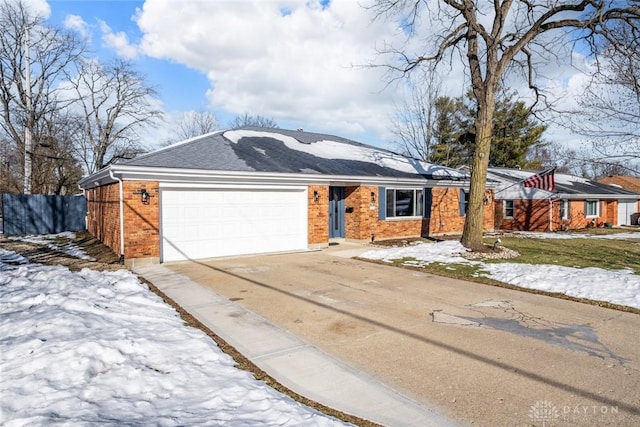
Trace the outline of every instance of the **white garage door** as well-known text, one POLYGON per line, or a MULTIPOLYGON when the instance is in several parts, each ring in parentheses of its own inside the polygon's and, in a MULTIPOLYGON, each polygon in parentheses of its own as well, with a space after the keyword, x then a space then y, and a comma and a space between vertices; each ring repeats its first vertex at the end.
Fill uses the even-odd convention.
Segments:
POLYGON ((638 205, 637 201, 631 200, 624 200, 620 199, 622 200, 618 200, 618 225, 631 225, 632 215, 638 211, 638 205))
POLYGON ((295 250, 307 249, 307 211, 306 190, 302 189, 251 189, 245 190, 209 189, 205 190, 165 189, 161 191, 162 261, 169 261, 295 250))

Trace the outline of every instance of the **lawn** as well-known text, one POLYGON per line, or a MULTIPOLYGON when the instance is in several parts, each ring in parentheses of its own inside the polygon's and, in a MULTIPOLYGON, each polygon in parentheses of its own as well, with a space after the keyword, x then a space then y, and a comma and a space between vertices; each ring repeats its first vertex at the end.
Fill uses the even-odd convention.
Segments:
MULTIPOLYGON (((621 269, 628 268, 640 275, 640 232, 638 232, 638 239, 631 239, 627 240, 591 238, 559 239, 547 239, 524 237, 508 237, 502 236, 500 245, 520 253, 519 257, 507 260, 489 260, 485 262, 505 262, 531 264, 547 264, 581 268, 588 267, 598 267, 606 269, 621 269)), ((496 237, 484 239, 487 244, 494 244, 496 237)))
POLYGON ((588 230, 592 233, 555 234, 551 233, 509 233, 487 236, 485 242, 489 248, 500 238, 498 246, 515 251, 517 256, 506 259, 491 259, 499 253, 489 251, 481 258, 468 259, 463 247, 457 242, 451 240, 417 246, 415 242, 402 242, 401 246, 394 243, 387 249, 382 249, 363 254, 364 258, 390 263, 405 268, 413 268, 444 276, 568 298, 640 314, 640 232, 614 230, 588 230))

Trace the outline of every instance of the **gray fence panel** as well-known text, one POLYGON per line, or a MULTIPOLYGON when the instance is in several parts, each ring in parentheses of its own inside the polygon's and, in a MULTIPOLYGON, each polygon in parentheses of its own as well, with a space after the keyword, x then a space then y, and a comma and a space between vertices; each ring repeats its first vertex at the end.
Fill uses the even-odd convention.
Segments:
POLYGON ((53 234, 68 231, 82 231, 86 229, 86 199, 82 196, 59 196, 2 194, 3 224, 3 234, 8 235, 31 234, 53 234))

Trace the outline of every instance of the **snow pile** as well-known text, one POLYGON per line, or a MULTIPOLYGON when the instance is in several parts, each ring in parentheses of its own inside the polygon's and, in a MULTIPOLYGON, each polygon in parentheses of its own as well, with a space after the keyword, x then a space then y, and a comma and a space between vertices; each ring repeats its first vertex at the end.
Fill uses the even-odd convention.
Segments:
POLYGON ((11 268, 14 268, 10 265, 17 264, 27 264, 29 261, 24 257, 16 253, 11 251, 6 251, 0 248, 0 270, 11 268))
POLYGON ((640 308, 640 276, 636 275, 630 270, 607 270, 599 268, 577 268, 549 265, 536 265, 512 263, 486 263, 481 261, 464 259, 460 254, 468 250, 456 241, 442 241, 444 242, 422 244, 409 247, 372 250, 360 255, 363 258, 390 262, 407 258, 415 259, 404 263, 413 266, 421 266, 434 263, 452 264, 450 263, 480 265, 479 275, 505 283, 527 288, 560 293, 575 297, 608 302, 631 307, 640 308))
MULTIPOLYGON (((175 310, 168 306, 128 271, 98 272, 87 269, 74 273, 65 268, 28 264, 0 270, 0 423, 7 426, 60 424, 79 425, 218 425, 335 425, 340 423, 292 400, 253 378, 249 373, 236 369, 233 360, 225 354, 201 331, 185 326, 175 310)), ((1 260, 20 259, 4 252, 1 260)))
POLYGON ((53 250, 64 253, 70 256, 91 261, 95 261, 95 259, 89 256, 70 240, 75 240, 76 236, 73 232, 62 232, 62 233, 46 235, 31 235, 16 237, 9 237, 10 240, 27 242, 45 246, 53 250), (63 245, 58 245, 55 241, 60 239, 68 239, 70 241, 63 245))
POLYGON ((617 240, 640 239, 640 232, 613 233, 609 234, 590 234, 582 233, 560 232, 556 233, 540 232, 513 232, 515 237, 548 239, 581 239, 585 238, 590 239, 606 239, 617 240))

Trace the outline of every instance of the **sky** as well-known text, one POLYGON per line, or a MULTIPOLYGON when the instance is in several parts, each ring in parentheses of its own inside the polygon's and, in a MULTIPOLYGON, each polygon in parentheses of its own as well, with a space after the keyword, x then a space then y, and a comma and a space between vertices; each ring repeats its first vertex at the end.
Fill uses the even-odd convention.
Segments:
MULTIPOLYGON (((167 305, 133 274, 126 270, 100 272, 88 269, 75 273, 64 267, 33 264, 21 255, 0 248, 0 393, 0 422, 6 426, 59 424, 68 420, 85 425, 113 424, 178 425, 280 425, 331 426, 344 424, 296 402, 234 366, 234 362, 202 331, 186 326, 176 311, 167 305)), ((360 256, 383 261, 412 258, 411 267, 435 262, 452 264, 475 263, 487 277, 519 286, 640 308, 640 277, 629 270, 613 270, 505 263, 485 263, 464 258, 459 255, 467 250, 456 241, 445 241, 400 248, 374 249, 360 256)), ((58 235, 30 236, 27 240, 50 246, 75 238, 72 232, 58 235)), ((525 233, 524 238, 602 238, 606 236, 540 233, 525 233)), ((88 257, 78 248, 69 243, 57 249, 76 257, 88 257)), ((640 233, 622 233, 606 237, 638 240, 640 233)))
MULTIPOLYGON (((162 139, 182 112, 204 110, 214 111, 221 128, 225 128, 234 117, 245 113, 272 118, 283 128, 333 134, 380 147, 394 149, 390 120, 406 92, 404 81, 392 81, 384 69, 365 65, 386 62, 376 51, 389 43, 404 44, 406 28, 393 20, 373 19, 372 12, 361 6, 372 0, 109 0, 29 0, 35 9, 41 8, 48 16, 48 23, 75 31, 86 40, 96 56, 104 60, 122 58, 130 60, 158 91, 167 119, 163 126, 153 132, 149 138, 162 139)), ((558 66, 544 71, 545 78, 557 85, 555 92, 575 91, 584 77, 574 67, 558 66)), ((469 86, 462 67, 454 64, 443 79, 444 95, 462 96, 469 86)), ((576 137, 559 128, 552 128, 547 138, 579 144, 576 137)), ((562 96, 564 102, 572 97, 562 96)), ((415 41, 408 45, 413 50, 415 41)))

